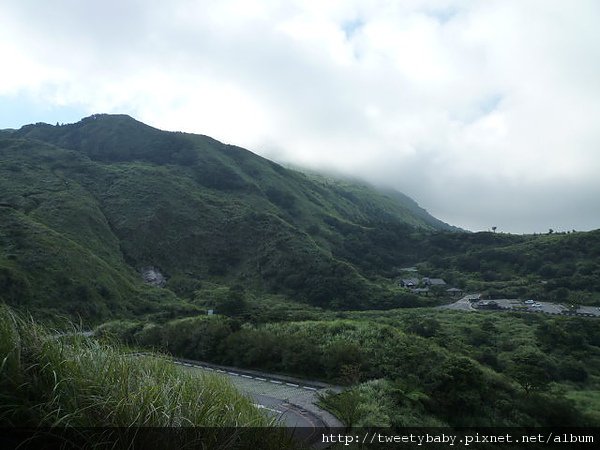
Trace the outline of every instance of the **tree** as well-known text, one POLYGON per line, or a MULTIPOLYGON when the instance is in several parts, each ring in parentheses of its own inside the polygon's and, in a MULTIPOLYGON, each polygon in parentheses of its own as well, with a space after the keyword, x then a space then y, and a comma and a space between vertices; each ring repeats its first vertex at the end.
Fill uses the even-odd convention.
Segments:
POLYGON ((557 301, 564 301, 568 299, 570 293, 568 289, 564 287, 560 287, 554 291, 554 296, 557 301))
POLYGON ((434 318, 413 318, 407 328, 407 332, 413 333, 426 338, 434 337, 441 328, 440 324, 438 320, 434 318))
POLYGON ((232 317, 241 315, 247 312, 248 304, 245 297, 245 293, 243 289, 239 289, 235 287, 231 288, 227 296, 218 303, 216 308, 218 313, 232 317))
POLYGON ((525 347, 516 351, 511 357, 507 365, 506 373, 521 385, 527 395, 534 391, 544 390, 554 378, 555 367, 553 363, 545 354, 533 347, 525 347))
POLYGON ((497 229, 497 227, 496 226, 492 226, 492 231, 495 233, 497 229))
POLYGON ((483 400, 486 396, 486 384, 484 380, 484 374, 479 367, 469 359, 464 357, 452 357, 440 365, 439 370, 433 376, 434 380, 431 392, 431 397, 435 399, 438 405, 448 417, 460 418, 470 415, 476 415, 484 402, 483 400))
POLYGON ((322 356, 322 362, 328 377, 333 379, 339 377, 346 378, 349 373, 342 373, 348 371, 350 366, 354 366, 354 370, 359 372, 363 362, 364 356, 361 349, 356 343, 337 340, 330 344, 325 350, 322 356))

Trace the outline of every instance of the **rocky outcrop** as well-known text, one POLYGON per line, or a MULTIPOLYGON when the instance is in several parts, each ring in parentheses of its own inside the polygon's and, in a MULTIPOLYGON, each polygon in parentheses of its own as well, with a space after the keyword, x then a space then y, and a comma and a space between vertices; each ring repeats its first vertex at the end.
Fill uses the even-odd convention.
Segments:
POLYGON ((155 267, 145 267, 140 269, 141 275, 145 283, 158 287, 164 287, 166 283, 166 279, 162 273, 155 267))

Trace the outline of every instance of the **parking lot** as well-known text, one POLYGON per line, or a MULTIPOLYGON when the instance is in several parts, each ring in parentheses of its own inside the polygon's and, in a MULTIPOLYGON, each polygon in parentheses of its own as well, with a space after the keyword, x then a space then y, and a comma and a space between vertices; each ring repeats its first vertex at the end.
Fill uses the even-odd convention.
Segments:
POLYGON ((600 317, 600 308, 595 306, 580 306, 576 309, 569 308, 563 304, 541 301, 514 299, 504 299, 482 300, 470 302, 471 309, 466 306, 467 301, 464 298, 454 304, 445 306, 452 309, 499 310, 506 310, 530 312, 539 312, 549 314, 557 315, 561 314, 566 315, 583 315, 592 317, 600 317))
POLYGON ((500 300, 495 300, 501 308, 505 309, 522 310, 530 312, 541 312, 549 314, 562 314, 569 309, 560 304, 538 301, 526 303, 526 300, 510 299, 502 299, 500 300))
POLYGON ((600 308, 595 306, 581 306, 577 309, 576 314, 581 314, 593 316, 600 317, 600 308))

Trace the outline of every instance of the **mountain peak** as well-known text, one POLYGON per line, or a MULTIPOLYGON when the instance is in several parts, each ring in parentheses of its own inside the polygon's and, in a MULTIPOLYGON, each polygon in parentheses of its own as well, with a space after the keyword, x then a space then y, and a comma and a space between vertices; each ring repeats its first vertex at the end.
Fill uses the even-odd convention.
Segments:
POLYGON ((96 113, 84 118, 83 118, 78 122, 79 124, 84 123, 94 122, 101 123, 133 123, 138 124, 142 126, 152 128, 142 122, 137 120, 129 115, 125 114, 116 114, 100 113, 96 113))

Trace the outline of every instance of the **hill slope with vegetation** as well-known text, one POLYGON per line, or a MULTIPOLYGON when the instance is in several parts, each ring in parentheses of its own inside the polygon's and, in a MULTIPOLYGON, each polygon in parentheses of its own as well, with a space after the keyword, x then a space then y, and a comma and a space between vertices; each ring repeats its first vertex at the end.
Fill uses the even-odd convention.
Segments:
POLYGON ((33 124, 0 133, 0 298, 10 304, 25 307, 52 318, 57 312, 99 322, 111 317, 150 315, 160 320, 197 314, 209 306, 226 309, 246 300, 276 294, 286 299, 326 309, 381 309, 432 303, 398 287, 396 281, 403 266, 417 265, 423 276, 441 276, 454 286, 501 295, 525 295, 592 304, 597 302, 599 271, 595 255, 600 244, 599 232, 538 236, 464 232, 435 219, 408 197, 396 192, 380 191, 358 183, 290 170, 238 147, 224 144, 205 136, 161 131, 123 115, 94 115, 70 125, 33 124), (142 283, 141 271, 151 269, 164 274, 166 286, 158 287, 142 283), (220 295, 222 287, 233 289, 230 295, 220 295), (230 305, 219 305, 217 296, 230 305))
MULTIPOLYGON (((600 348, 597 318, 553 317, 530 313, 448 311, 423 307, 453 302, 444 285, 421 296, 397 283, 401 277, 438 277, 465 292, 480 292, 490 298, 529 298, 600 306, 600 231, 522 236, 490 232, 468 233, 438 221, 401 193, 379 191, 363 184, 287 169, 239 147, 226 145, 205 136, 159 131, 126 116, 94 115, 72 125, 31 124, 18 130, 0 130, 0 300, 60 326, 66 317, 80 317, 86 327, 100 324, 97 336, 112 335, 124 343, 157 349, 188 358, 331 381, 352 386, 347 392, 322 399, 350 425, 519 426, 597 425, 600 417, 600 348)), ((5 404, 23 406, 0 412, 5 423, 42 424, 71 420, 76 424, 105 423, 74 408, 72 401, 92 385, 118 412, 122 382, 109 378, 123 372, 144 397, 147 393, 138 370, 168 389, 181 385, 184 391, 199 382, 178 380, 165 366, 143 359, 134 370, 124 356, 101 343, 77 337, 58 340, 23 324, 1 308, 0 344, 7 357, 2 368, 5 404), (64 379, 76 379, 71 391, 63 393, 36 361, 64 379), (97 361, 109 362, 121 372, 96 380, 88 372, 100 372, 97 361), (53 416, 57 403, 67 416, 53 416)), ((174 420, 197 420, 180 413, 197 414, 190 408, 167 413, 174 420)), ((249 424, 256 418, 240 399, 243 422, 249 424)), ((220 425, 229 424, 231 416, 206 415, 220 425)), ((149 407, 171 408, 162 397, 149 407)), ((148 408, 147 424, 157 424, 148 408)), ((218 388, 228 397, 228 387, 218 388)))
POLYGON ((438 252, 425 260, 421 268, 424 272, 443 277, 456 285, 473 292, 478 291, 492 298, 530 298, 573 305, 600 305, 600 230, 586 232, 552 233, 523 236, 489 233, 480 233, 468 235, 443 234, 429 240, 429 244, 438 248, 438 252))
POLYGON ((129 310, 151 312, 158 304, 185 309, 176 297, 189 297, 203 280, 242 285, 245 289, 281 293, 321 307, 362 308, 379 297, 390 299, 390 293, 367 278, 368 273, 344 257, 345 235, 350 229, 371 232, 384 222, 402 234, 451 227, 431 217, 409 199, 399 200, 364 186, 313 178, 285 168, 238 147, 226 145, 204 136, 159 131, 126 116, 94 115, 75 124, 60 126, 38 124, 0 133, 0 245, 0 284, 9 303, 52 308, 86 316, 103 317, 129 310), (167 291, 149 288, 139 284, 139 271, 145 267, 155 267, 167 277, 167 291))
POLYGON ((162 324, 153 324, 146 321, 118 321, 105 324, 98 329, 98 335, 111 335, 124 342, 162 350, 182 357, 228 365, 290 374, 311 379, 319 378, 352 387, 342 394, 326 397, 325 404, 348 425, 367 426, 568 426, 599 425, 600 406, 596 400, 600 370, 600 321, 594 319, 557 317, 520 313, 469 313, 439 309, 401 309, 403 310, 329 313, 314 320, 239 325, 235 320, 217 315, 173 320, 162 324))

